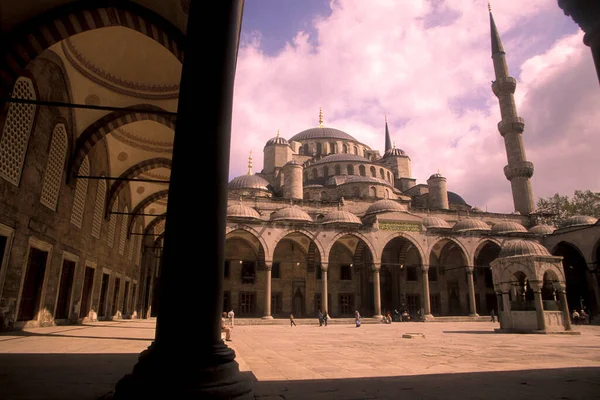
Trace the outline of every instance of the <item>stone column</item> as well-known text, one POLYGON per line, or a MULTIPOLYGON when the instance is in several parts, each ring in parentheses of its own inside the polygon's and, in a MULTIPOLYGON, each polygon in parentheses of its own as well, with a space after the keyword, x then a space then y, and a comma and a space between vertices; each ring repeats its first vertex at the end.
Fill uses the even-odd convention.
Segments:
POLYGON ((565 328, 566 331, 571 331, 572 329, 569 310, 567 300, 566 293, 564 288, 560 288, 558 291, 559 295, 559 300, 561 305, 561 309, 563 316, 563 324, 565 328))
POLYGON ((272 265, 270 262, 265 262, 265 270, 266 274, 265 285, 265 298, 264 315, 261 319, 273 319, 271 312, 271 287, 272 265))
POLYGON ((504 329, 508 329, 512 328, 511 310, 509 293, 508 291, 504 292, 503 290, 502 295, 502 302, 504 311, 503 313, 503 317, 501 321, 501 328, 504 329))
POLYGON ((241 375, 234 351, 224 344, 221 338, 221 325, 227 196, 233 90, 244 0, 227 0, 207 3, 191 1, 186 36, 180 35, 181 42, 185 44, 172 160, 164 242, 164 256, 159 288, 160 292, 155 339, 151 346, 141 354, 132 374, 127 375, 117 383, 113 399, 149 398, 200 399, 253 399, 251 381, 241 375), (197 199, 189 194, 190 183, 194 180, 195 171, 211 171, 202 178, 205 190, 204 205, 210 213, 189 213, 197 207, 197 199), (190 226, 207 226, 209 232, 200 240, 188 230, 190 226), (203 135, 196 135, 199 120, 202 124, 203 135), (199 156, 199 149, 211 149, 199 156), (183 275, 180 266, 188 265, 183 275))
POLYGON ((422 267, 423 287, 423 293, 424 301, 423 299, 424 309, 424 321, 433 319, 431 312, 430 297, 430 293, 428 273, 428 268, 422 267))
POLYGON ((500 292, 496 292, 497 304, 497 314, 496 312, 497 318, 499 323, 502 324, 501 317, 501 308, 503 299, 502 298, 502 293, 500 292))
POLYGON ((328 315, 329 315, 328 308, 328 293, 327 272, 327 268, 321 265, 322 288, 321 303, 322 310, 323 314, 326 310, 328 315))
POLYGON ((470 266, 467 270, 467 278, 469 294, 469 316, 475 317, 479 316, 476 311, 475 291, 473 277, 473 270, 470 266))
POLYGON ((381 319, 383 318, 381 312, 381 307, 380 284, 380 267, 373 267, 373 276, 374 294, 374 298, 375 314, 372 318, 381 319))
POLYGON ((542 296, 541 290, 538 288, 532 288, 534 293, 534 298, 536 310, 536 314, 537 320, 538 330, 544 331, 546 330, 546 326, 543 307, 542 296))

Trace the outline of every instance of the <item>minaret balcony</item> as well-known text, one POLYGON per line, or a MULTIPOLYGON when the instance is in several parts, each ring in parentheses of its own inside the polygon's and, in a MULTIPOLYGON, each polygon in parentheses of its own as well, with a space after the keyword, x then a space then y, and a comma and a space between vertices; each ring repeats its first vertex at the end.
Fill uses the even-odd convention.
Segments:
POLYGON ((508 94, 514 94, 516 87, 516 82, 515 78, 511 77, 498 77, 492 84, 492 89, 495 95, 498 96, 508 94))
POLYGON ((526 161, 515 163, 513 166, 507 165, 504 167, 504 171, 506 178, 510 181, 516 177, 522 177, 531 178, 534 172, 534 166, 532 162, 526 161))
POLYGON ((503 137, 509 133, 522 133, 524 130, 524 122, 523 118, 519 117, 510 117, 503 120, 498 123, 498 129, 503 137))

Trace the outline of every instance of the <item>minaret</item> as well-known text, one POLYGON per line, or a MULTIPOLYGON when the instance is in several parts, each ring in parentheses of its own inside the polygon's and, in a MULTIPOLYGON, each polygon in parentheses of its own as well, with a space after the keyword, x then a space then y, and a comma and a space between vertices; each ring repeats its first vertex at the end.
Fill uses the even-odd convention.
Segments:
POLYGON ((252 152, 251 150, 249 154, 248 165, 248 170, 247 175, 253 175, 252 168, 252 152))
POLYGON ((532 188, 530 179, 534 171, 534 164, 526 160, 526 154, 522 136, 524 128, 524 120, 518 116, 514 99, 514 94, 516 87, 516 79, 509 77, 505 54, 490 7, 491 46, 493 62, 496 80, 492 84, 492 89, 499 101, 502 120, 498 124, 498 128, 505 141, 508 163, 504 168, 505 176, 511 183, 515 211, 525 215, 534 211, 534 202, 532 188))
POLYGON ((385 114, 384 113, 385 119, 385 151, 391 150, 392 148, 392 143, 388 127, 387 119, 387 115, 385 114))

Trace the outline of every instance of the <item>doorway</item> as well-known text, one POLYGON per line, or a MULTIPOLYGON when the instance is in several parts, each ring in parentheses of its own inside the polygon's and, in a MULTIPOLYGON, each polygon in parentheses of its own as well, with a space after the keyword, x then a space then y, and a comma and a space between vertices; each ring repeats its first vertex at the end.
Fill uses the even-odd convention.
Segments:
POLYGON ((292 308, 292 312, 295 317, 305 317, 305 281, 293 281, 293 291, 292 308))
POLYGON ((101 290, 100 295, 100 299, 98 309, 98 317, 105 317, 106 315, 106 300, 108 293, 109 282, 110 276, 109 274, 103 273, 102 276, 101 290))
POLYGON ((120 287, 120 278, 116 278, 115 281, 113 294, 112 305, 112 311, 111 316, 116 316, 118 309, 118 302, 120 287))
POLYGON ((35 319, 40 309, 41 300, 47 260, 49 253, 32 247, 30 249, 28 263, 26 271, 18 317, 17 321, 27 321, 35 319))
POLYGON ((92 291, 94 280, 94 274, 95 270, 93 268, 86 266, 85 269, 83 287, 81 303, 80 312, 80 316, 83 318, 87 317, 90 309, 92 291))
POLYGON ((70 260, 64 259, 60 280, 58 298, 55 313, 55 319, 67 319, 69 316, 69 311, 72 293, 73 281, 76 263, 70 260))
POLYGON ((448 285, 449 311, 449 315, 461 315, 460 295, 460 291, 458 281, 454 280, 449 282, 448 281, 448 285))

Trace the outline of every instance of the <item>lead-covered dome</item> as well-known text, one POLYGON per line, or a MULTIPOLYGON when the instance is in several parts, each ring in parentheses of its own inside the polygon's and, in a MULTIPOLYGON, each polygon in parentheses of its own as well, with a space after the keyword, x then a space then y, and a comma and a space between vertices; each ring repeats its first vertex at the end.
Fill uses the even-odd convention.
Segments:
POLYGON ((382 158, 395 157, 405 157, 408 155, 401 149, 397 148, 394 146, 393 148, 386 150, 382 158))
POLYGON ((495 235, 500 235, 512 233, 517 233, 528 232, 526 228, 522 225, 516 222, 512 221, 504 221, 494 224, 490 232, 495 235))
POLYGON ((316 165, 331 162, 353 162, 370 163, 372 162, 368 159, 359 155, 342 153, 340 154, 332 154, 324 157, 318 160, 310 165, 316 165))
POLYGON ((429 215, 423 219, 423 225, 428 229, 438 229, 451 228, 450 224, 448 222, 441 218, 429 215))
POLYGON ((406 208, 398 202, 391 200, 387 199, 383 199, 376 202, 371 205, 366 211, 365 215, 369 215, 387 212, 406 212, 406 208))
POLYGON ((491 231, 489 225, 482 220, 473 218, 467 217, 455 223, 453 227, 453 231, 456 232, 481 231, 491 231))
POLYGON ((248 206, 241 204, 235 204, 227 207, 227 218, 254 219, 261 219, 260 214, 254 209, 248 206))
POLYGON ((325 225, 329 225, 333 224, 337 225, 354 226, 358 226, 362 225, 361 220, 355 215, 347 211, 341 210, 336 210, 326 214, 321 223, 325 225))
POLYGON ((532 227, 529 230, 530 233, 540 235, 546 235, 551 234, 557 229, 553 226, 544 224, 540 224, 532 227))
POLYGON ((498 258, 535 255, 536 256, 551 256, 550 252, 542 245, 537 242, 528 240, 524 240, 513 240, 505 243, 500 252, 498 258))
POLYGON ((315 127, 303 131, 297 134, 290 138, 290 141, 298 141, 316 139, 337 139, 348 140, 358 142, 357 140, 350 135, 340 130, 332 128, 324 127, 315 127))
POLYGON ((589 216, 577 215, 568 218, 559 225, 559 229, 578 226, 582 226, 593 225, 597 223, 599 219, 589 216))
POLYGON ((289 142, 284 138, 279 136, 279 135, 277 136, 272 138, 267 141, 266 146, 277 145, 289 145, 289 142))
POLYGON ((235 178, 230 181, 228 187, 230 189, 258 189, 262 190, 269 191, 269 182, 263 178, 257 175, 251 174, 245 174, 247 175, 242 175, 235 178))
POLYGON ((313 220, 306 212, 295 206, 283 208, 271 214, 270 221, 292 221, 313 222, 313 220))
POLYGON ((461 205, 468 205, 464 199, 459 195, 453 192, 447 191, 448 199, 448 200, 450 204, 461 205))

